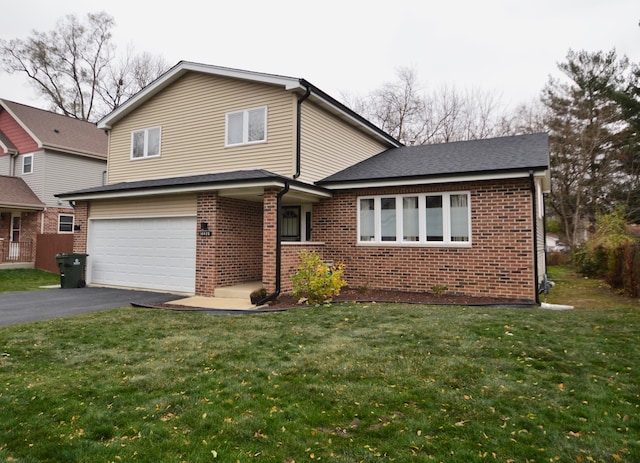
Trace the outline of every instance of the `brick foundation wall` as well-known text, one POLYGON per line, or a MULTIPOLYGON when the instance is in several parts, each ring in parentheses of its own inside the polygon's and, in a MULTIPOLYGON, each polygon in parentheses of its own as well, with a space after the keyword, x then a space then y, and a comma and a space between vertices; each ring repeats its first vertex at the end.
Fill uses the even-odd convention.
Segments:
POLYGON ((462 184, 448 184, 417 187, 367 189, 345 192, 336 192, 332 199, 322 201, 313 209, 314 240, 325 242, 324 258, 346 264, 345 277, 349 286, 420 292, 430 291, 434 285, 447 285, 449 293, 470 296, 486 296, 535 300, 533 233, 530 186, 527 178, 499 182, 477 182, 462 184), (471 203, 472 246, 468 248, 444 248, 426 247, 357 245, 357 197, 368 195, 423 193, 425 192, 471 191, 471 203))

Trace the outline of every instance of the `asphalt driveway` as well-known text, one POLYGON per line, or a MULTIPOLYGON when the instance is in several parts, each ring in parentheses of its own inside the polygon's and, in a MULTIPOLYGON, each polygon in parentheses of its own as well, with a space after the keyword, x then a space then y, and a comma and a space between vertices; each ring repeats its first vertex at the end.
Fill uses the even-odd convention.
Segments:
POLYGON ((57 318, 127 306, 133 303, 145 305, 165 302, 178 299, 182 297, 173 294, 110 288, 91 287, 74 289, 53 289, 0 293, 0 326, 57 318))

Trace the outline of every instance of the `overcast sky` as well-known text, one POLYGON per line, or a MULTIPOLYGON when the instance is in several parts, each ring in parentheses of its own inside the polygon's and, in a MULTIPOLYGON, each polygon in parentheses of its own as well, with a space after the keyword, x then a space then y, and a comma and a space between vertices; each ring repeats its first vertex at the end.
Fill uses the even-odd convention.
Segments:
MULTIPOLYGON (((640 64, 640 0, 349 0, 294 1, 286 0, 203 1, 189 0, 165 3, 140 0, 28 0, 4 1, 1 8, 2 25, 0 35, 1 39, 27 38, 32 30, 53 31, 57 20, 68 14, 83 16, 89 12, 105 11, 115 18, 114 40, 121 53, 131 44, 136 51, 162 55, 170 65, 183 60, 303 78, 340 100, 342 93, 363 95, 387 82, 395 80, 398 67, 410 67, 416 69, 420 86, 427 90, 449 85, 461 91, 477 89, 493 93, 508 107, 537 98, 551 74, 558 77, 557 63, 564 61, 568 50, 607 51, 615 48, 620 56, 625 55, 640 64)), ((0 72, 0 97, 38 107, 46 107, 46 103, 36 98, 25 77, 0 72)))

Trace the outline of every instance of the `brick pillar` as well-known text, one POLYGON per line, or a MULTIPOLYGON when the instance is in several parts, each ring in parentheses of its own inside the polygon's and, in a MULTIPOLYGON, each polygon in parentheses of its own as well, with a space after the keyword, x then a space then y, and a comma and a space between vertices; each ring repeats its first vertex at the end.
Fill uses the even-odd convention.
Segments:
POLYGON ((276 287, 276 271, 277 233, 277 194, 279 190, 275 189, 267 189, 264 191, 263 204, 263 252, 262 279, 263 285, 269 294, 275 291, 276 287))
POLYGON ((198 194, 197 198, 196 243, 196 260, 195 291, 197 295, 206 296, 213 296, 215 289, 218 284, 217 277, 217 268, 216 251, 218 243, 217 209, 219 201, 219 197, 217 192, 204 192, 198 194), (201 230, 201 223, 207 223, 208 230, 201 230), (211 236, 202 236, 209 234, 206 232, 210 232, 211 236))
POLYGON ((77 201, 73 212, 74 216, 74 224, 75 228, 73 238, 73 251, 76 253, 87 253, 87 239, 89 207, 89 203, 85 201, 77 201))

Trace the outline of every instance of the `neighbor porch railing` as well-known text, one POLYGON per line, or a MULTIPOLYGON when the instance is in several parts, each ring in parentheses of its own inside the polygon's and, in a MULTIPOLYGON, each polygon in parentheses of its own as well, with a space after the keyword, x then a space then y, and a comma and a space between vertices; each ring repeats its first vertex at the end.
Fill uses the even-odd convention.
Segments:
POLYGON ((0 263, 5 262, 33 262, 33 244, 32 240, 25 240, 17 242, 11 242, 6 240, 0 239, 0 263))

